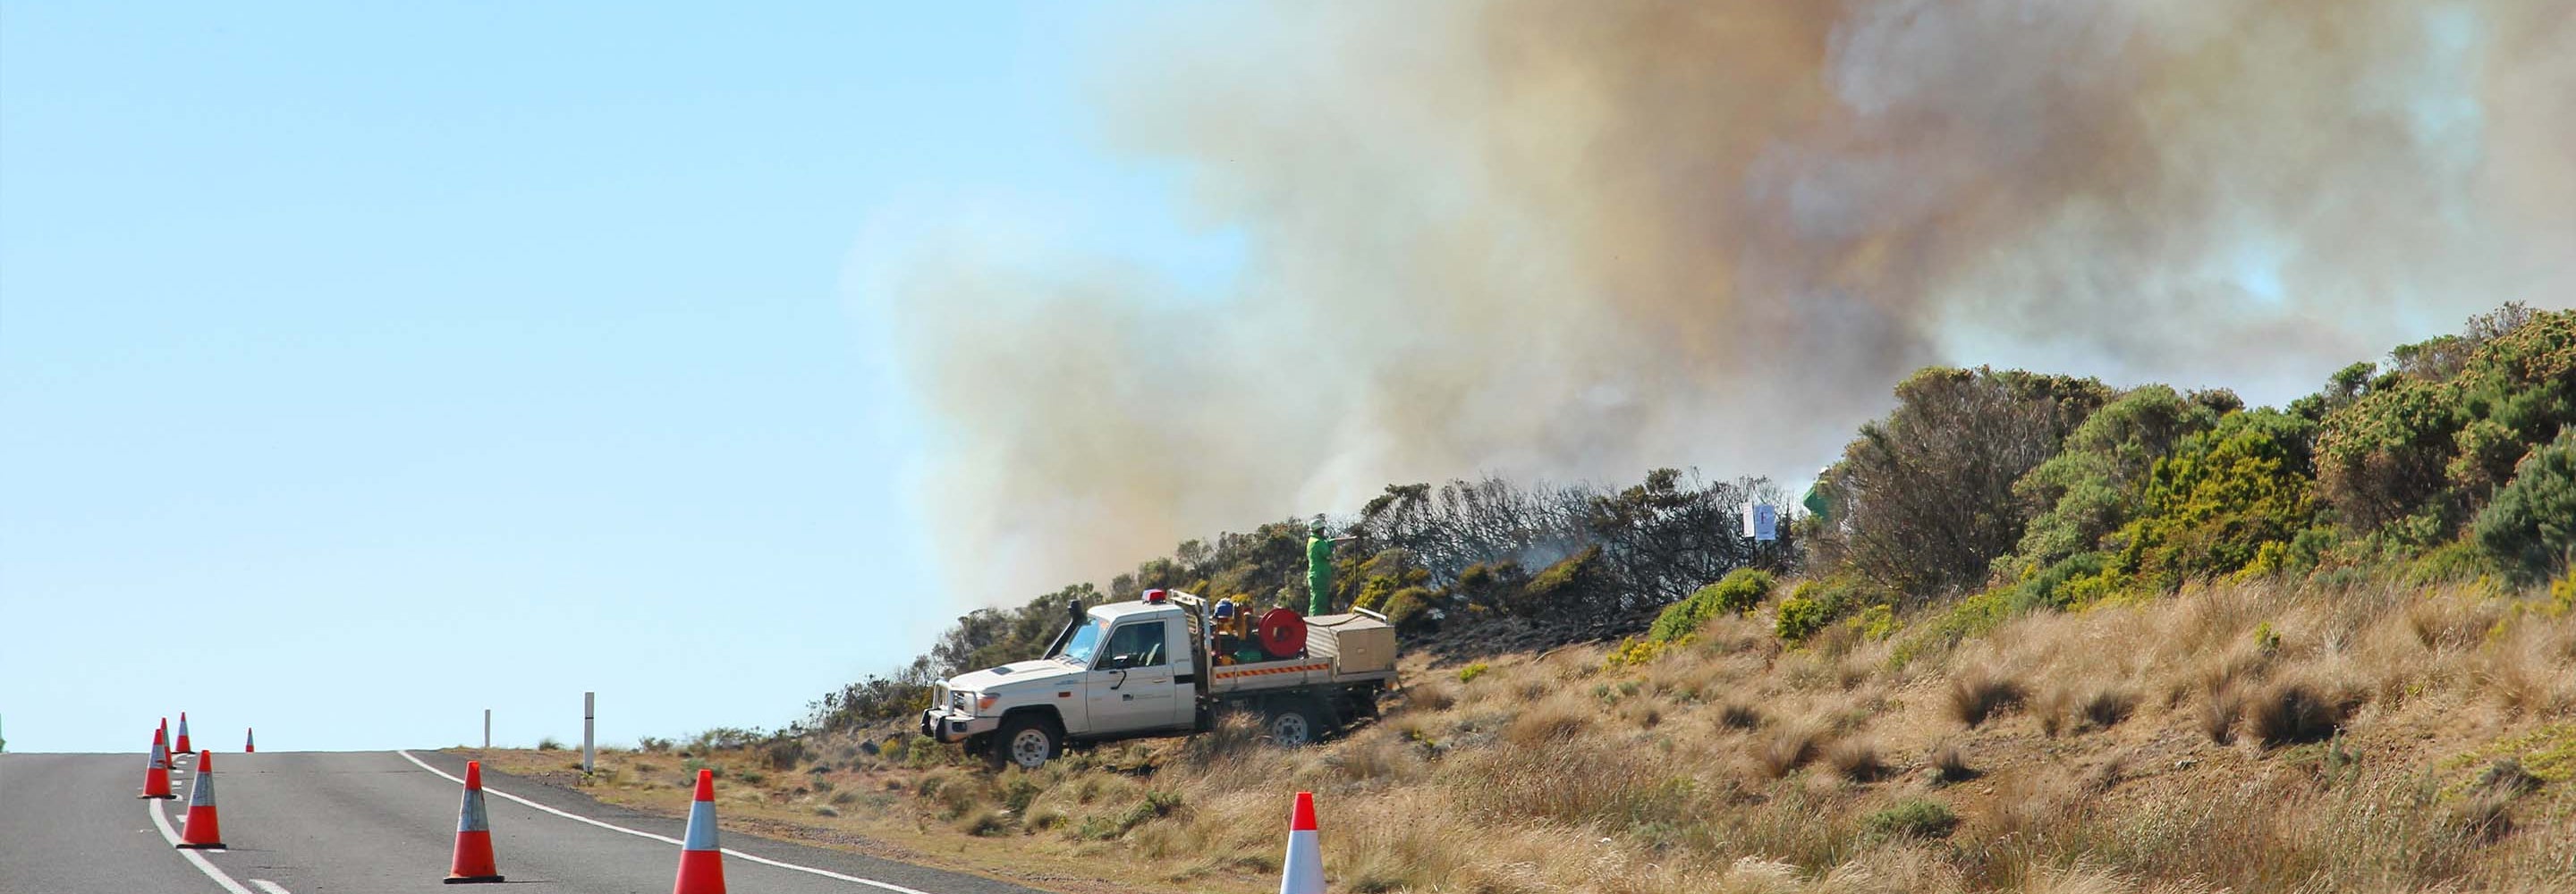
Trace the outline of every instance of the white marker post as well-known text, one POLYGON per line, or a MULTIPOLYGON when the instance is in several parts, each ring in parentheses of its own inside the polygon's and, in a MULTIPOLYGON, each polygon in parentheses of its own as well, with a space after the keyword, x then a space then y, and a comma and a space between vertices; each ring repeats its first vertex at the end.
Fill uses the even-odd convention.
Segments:
POLYGON ((592 772, 595 758, 594 731, 595 703, 595 692, 584 692, 584 734, 582 768, 585 774, 592 772))
POLYGON ((483 713, 483 751, 489 751, 491 746, 492 711, 488 708, 483 713))

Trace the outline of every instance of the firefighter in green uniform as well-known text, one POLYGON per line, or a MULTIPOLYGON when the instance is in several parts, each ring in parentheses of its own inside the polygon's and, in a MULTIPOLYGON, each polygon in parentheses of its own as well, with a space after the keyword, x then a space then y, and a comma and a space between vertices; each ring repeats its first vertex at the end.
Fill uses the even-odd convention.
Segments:
POLYGON ((1310 594, 1310 601, 1306 615, 1311 617, 1327 613, 1330 609, 1333 572, 1332 558, 1335 544, 1342 540, 1355 539, 1351 537, 1328 538, 1326 528, 1319 522, 1313 526, 1306 548, 1308 560, 1307 583, 1310 594))

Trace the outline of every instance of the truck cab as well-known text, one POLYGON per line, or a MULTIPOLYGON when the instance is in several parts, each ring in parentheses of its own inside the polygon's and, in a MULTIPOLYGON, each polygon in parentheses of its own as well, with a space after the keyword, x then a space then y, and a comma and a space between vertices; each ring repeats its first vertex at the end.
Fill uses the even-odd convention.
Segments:
POLYGON ((924 734, 943 742, 966 742, 971 750, 982 750, 1012 720, 999 752, 1011 762, 1034 766, 1053 756, 1067 739, 1113 738, 1195 730, 1198 722, 1198 664, 1184 612, 1167 602, 1138 602, 1097 605, 1045 657, 959 675, 934 688, 934 702, 921 721, 924 734))

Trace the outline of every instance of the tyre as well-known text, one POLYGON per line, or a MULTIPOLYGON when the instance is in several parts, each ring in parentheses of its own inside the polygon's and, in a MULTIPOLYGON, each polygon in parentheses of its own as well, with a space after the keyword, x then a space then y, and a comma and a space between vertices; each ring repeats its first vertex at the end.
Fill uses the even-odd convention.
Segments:
POLYGON ((1268 708, 1264 720, 1264 730, 1273 743, 1283 747, 1299 747, 1313 743, 1320 738, 1323 728, 1317 713, 1309 702, 1302 700, 1273 702, 1268 708))
POLYGON ((992 738, 991 762, 997 766, 1014 765, 1026 770, 1036 770, 1062 752, 1063 734, 1053 719, 1040 715, 1024 714, 1007 718, 992 738))

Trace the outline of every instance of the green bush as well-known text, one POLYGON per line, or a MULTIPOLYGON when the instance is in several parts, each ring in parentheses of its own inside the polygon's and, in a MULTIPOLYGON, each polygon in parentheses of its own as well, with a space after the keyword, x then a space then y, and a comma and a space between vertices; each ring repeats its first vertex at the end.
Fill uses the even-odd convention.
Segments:
POLYGON ((2306 446, 2315 427, 2303 418, 2267 408, 2227 415, 2214 430, 2185 438, 2170 457, 2157 462, 2142 491, 2140 513, 2111 538, 2122 545, 2109 573, 2171 591, 2187 580, 2231 575, 2254 563, 2266 544, 2286 543, 2313 523, 2316 513, 2312 498, 2306 446))
POLYGON ((1549 566, 1530 578, 1520 591, 1519 598, 1507 602, 1515 612, 1527 617, 1581 610, 1583 606, 1596 602, 1613 577, 1603 559, 1604 551, 1595 544, 1549 566))
POLYGON ((2515 461, 2576 420, 2576 311, 2536 312, 2512 305, 2472 320, 2465 335, 2397 348, 2398 369, 2371 382, 2368 391, 2326 415, 2316 446, 2320 494, 2360 533, 2373 533, 2400 521, 2421 516, 2426 521, 2409 531, 2411 546, 2423 547, 2449 539, 2470 512, 2515 474, 2515 461))
POLYGON ((1436 594, 1424 587, 1406 587, 1396 591, 1388 597, 1382 612, 1399 629, 1409 631, 1417 630, 1428 623, 1436 594))
POLYGON ((1481 662, 1469 664, 1460 670, 1457 675, 1458 679, 1462 684, 1471 682, 1489 671, 1488 665, 1481 662))
POLYGON ((1804 582, 1779 604, 1775 622, 1775 633, 1780 639, 1793 645, 1801 643, 1839 618, 1844 607, 1838 604, 1829 590, 1816 581, 1804 582))
POLYGON ((2553 442, 2532 451, 2515 468, 2514 476, 2479 514, 2474 527, 2475 541, 2520 583, 2544 581, 2567 570, 2571 552, 2576 552, 2576 429, 2563 430, 2553 442))
POLYGON ((1685 599, 1665 608, 1649 629, 1648 640, 1658 643, 1679 642, 1692 635, 1710 619, 1721 613, 1744 614, 1767 598, 1777 581, 1770 573, 1756 569, 1739 568, 1730 572, 1718 582, 1703 587, 1685 599))
POLYGON ((2061 452, 2014 483, 2015 496, 2040 510, 2030 521, 2013 555, 1998 563, 2009 576, 2021 577, 2079 554, 2097 550, 2102 539, 2126 523, 2135 510, 2140 488, 2158 461, 2167 457, 2184 437, 2214 428, 2222 415, 2241 407, 2241 401, 2226 391, 2199 392, 2186 396, 2167 385, 2151 384, 2132 389, 2091 415, 2068 436, 2061 452))
POLYGON ((1862 820, 1863 831, 1876 838, 1911 838, 1934 839, 1945 837, 1958 825, 1959 819, 1947 805, 1939 801, 1922 798, 1909 798, 1867 815, 1862 820))

